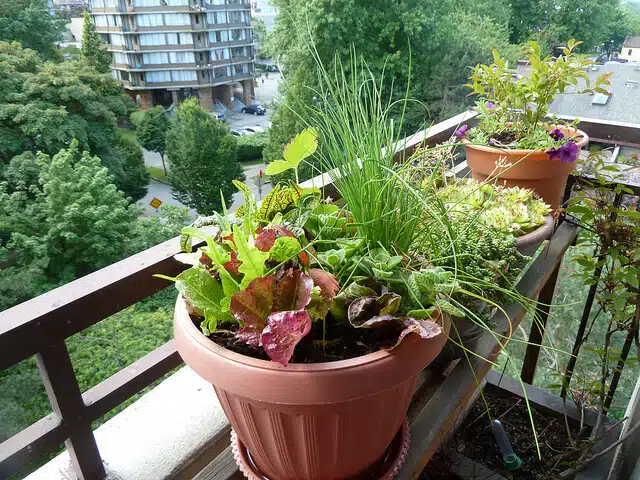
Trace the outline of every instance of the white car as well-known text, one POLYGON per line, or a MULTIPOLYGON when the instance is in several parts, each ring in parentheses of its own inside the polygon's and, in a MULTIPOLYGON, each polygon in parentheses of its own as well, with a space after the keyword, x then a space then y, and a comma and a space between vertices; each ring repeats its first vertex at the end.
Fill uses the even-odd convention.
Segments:
POLYGON ((244 130, 253 133, 264 133, 265 131, 266 130, 262 127, 258 126, 247 126, 249 127, 244 127, 244 130))
POLYGON ((231 133, 233 136, 242 136, 251 135, 252 133, 253 132, 249 132, 243 129, 233 129, 232 128, 231 133))

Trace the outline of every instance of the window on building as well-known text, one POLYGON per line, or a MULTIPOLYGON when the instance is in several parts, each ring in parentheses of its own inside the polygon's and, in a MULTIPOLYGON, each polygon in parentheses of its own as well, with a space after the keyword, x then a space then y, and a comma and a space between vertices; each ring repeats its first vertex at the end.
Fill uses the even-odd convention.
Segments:
POLYGON ((189 0, 164 0, 166 1, 166 5, 173 6, 189 6, 189 0))
MULTIPOLYGON (((139 36, 141 45, 146 46, 152 46, 165 45, 167 44, 167 40, 164 33, 157 34, 142 34, 139 36)), ((171 34, 167 34, 167 38, 171 34)), ((172 34, 175 35, 177 34, 172 34)))
POLYGON ((178 70, 176 71, 171 71, 172 81, 176 82, 181 81, 197 81, 197 75, 195 71, 191 70, 178 70))
POLYGON ((179 64, 190 63, 194 63, 195 59, 194 58, 194 52, 169 52, 169 62, 179 64))
POLYGON ((198 24, 200 23, 199 15, 195 15, 195 23, 198 24))
POLYGON ((120 73, 121 79, 125 81, 129 81, 130 77, 129 72, 127 71, 121 71, 120 73))
POLYGON ((224 77, 229 76, 228 71, 228 67, 219 67, 214 69, 214 77, 216 78, 220 78, 224 77))
POLYGON ((168 52, 154 52, 152 53, 143 53, 142 57, 144 63, 150 65, 165 64, 169 62, 168 57, 168 52))
POLYGON ((151 83, 156 83, 171 82, 171 71, 156 71, 154 72, 146 72, 146 82, 151 83))
POLYGON ((197 42, 201 42, 202 40, 202 38, 200 34, 198 34, 197 37, 197 42))
POLYGON ((164 25, 163 20, 163 14, 144 14, 137 16, 137 20, 138 26, 143 27, 151 27, 162 26, 164 25))
POLYGON ((162 6, 162 1, 160 0, 133 0, 133 5, 136 7, 153 7, 162 6))
POLYGON ((171 13, 173 14, 164 14, 164 25, 170 26, 185 25, 190 25, 190 18, 188 14, 171 13))
POLYGON ((125 53, 117 52, 113 52, 113 55, 114 63, 118 64, 127 65, 128 65, 128 59, 126 54, 125 53))

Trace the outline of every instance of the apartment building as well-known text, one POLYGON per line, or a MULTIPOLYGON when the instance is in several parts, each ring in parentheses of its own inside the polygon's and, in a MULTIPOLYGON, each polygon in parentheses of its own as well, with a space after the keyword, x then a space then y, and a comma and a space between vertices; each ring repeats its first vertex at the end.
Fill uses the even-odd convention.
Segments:
POLYGON ((196 95, 204 108, 211 109, 216 100, 231 107, 234 87, 242 86, 243 103, 249 104, 254 94, 253 80, 255 61, 249 0, 89 0, 92 17, 102 41, 113 57, 112 72, 131 96, 145 109, 158 104, 169 104, 196 95))

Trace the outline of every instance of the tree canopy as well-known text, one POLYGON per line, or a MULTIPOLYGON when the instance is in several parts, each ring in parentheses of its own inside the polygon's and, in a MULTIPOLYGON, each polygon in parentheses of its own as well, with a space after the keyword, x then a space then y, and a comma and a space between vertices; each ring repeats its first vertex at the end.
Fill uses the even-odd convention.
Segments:
POLYGON ((221 194, 229 205, 235 190, 231 180, 244 178, 241 165, 237 162, 237 145, 227 126, 213 118, 207 111, 200 107, 196 99, 190 99, 180 104, 171 120, 171 126, 166 137, 166 154, 172 174, 172 184, 175 198, 198 211, 202 215, 209 215, 216 211, 222 211, 221 194))
POLYGON ((128 168, 118 148, 117 129, 118 118, 127 116, 134 104, 110 75, 98 73, 83 61, 68 61, 61 63, 45 62, 32 50, 23 48, 20 44, 0 42, 0 166, 7 165, 11 158, 26 151, 36 152, 41 151, 51 156, 68 147, 75 138, 80 148, 100 157, 113 176, 117 186, 134 199, 140 198, 137 192, 147 183, 131 186, 131 179, 125 176, 128 168))
POLYGON ((0 3, 0 41, 11 42, 15 41, 20 43, 26 48, 32 49, 45 57, 55 57, 54 43, 61 40, 65 27, 65 20, 58 14, 54 15, 50 14, 47 0, 5 0, 0 3))
POLYGON ((84 11, 83 15, 84 19, 84 23, 82 39, 82 58, 99 73, 109 73, 111 69, 112 58, 110 53, 100 47, 101 42, 95 27, 88 12, 84 11))
POLYGON ((167 172, 164 157, 166 145, 166 137, 167 131, 170 125, 170 120, 163 106, 158 105, 143 112, 136 129, 138 140, 143 148, 160 154, 165 173, 167 172))

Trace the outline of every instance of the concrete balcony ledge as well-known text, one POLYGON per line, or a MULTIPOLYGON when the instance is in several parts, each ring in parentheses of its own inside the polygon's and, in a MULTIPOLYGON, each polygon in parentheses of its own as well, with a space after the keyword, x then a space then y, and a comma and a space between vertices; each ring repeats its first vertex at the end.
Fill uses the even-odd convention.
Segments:
MULTIPOLYGON (((148 480, 191 479, 228 446, 230 427, 211 385, 203 380, 188 367, 184 367, 93 432, 110 480, 148 480)), ((65 451, 30 475, 26 480, 77 480, 71 467, 68 453, 65 451)))

